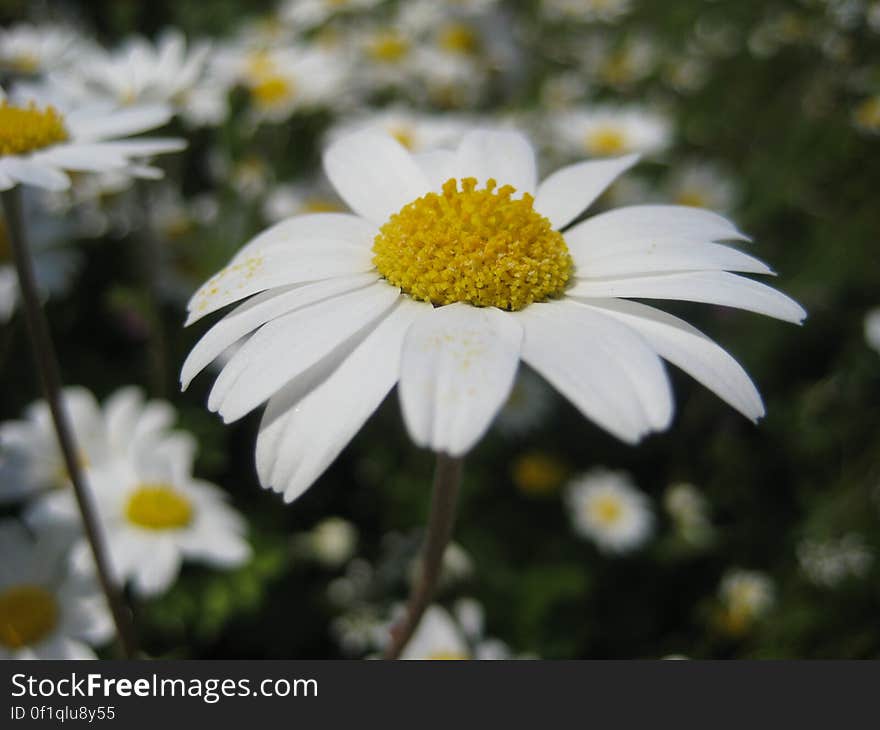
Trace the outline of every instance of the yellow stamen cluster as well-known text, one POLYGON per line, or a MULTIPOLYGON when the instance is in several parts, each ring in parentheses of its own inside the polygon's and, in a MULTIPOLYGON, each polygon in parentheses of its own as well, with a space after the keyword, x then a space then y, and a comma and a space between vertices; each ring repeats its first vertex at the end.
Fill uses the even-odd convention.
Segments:
POLYGON ((585 142, 585 147, 589 153, 599 155, 611 155, 623 153, 627 151, 626 136, 621 130, 610 127, 601 127, 591 131, 586 137, 585 142))
POLYGON ((131 523, 140 527, 153 530, 177 529, 185 527, 192 521, 193 513, 192 506, 189 500, 168 483, 141 483, 129 498, 125 511, 126 517, 131 523))
POLYGON ((0 592, 0 645, 12 650, 35 644, 50 634, 57 624, 59 611, 57 603, 53 595, 42 587, 24 584, 10 587, 0 592))
POLYGON ((426 658, 429 660, 469 660, 469 656, 463 653, 452 651, 439 651, 431 654, 426 658))
POLYGON ((496 189, 496 180, 490 179, 484 189, 476 189, 477 180, 466 178, 459 182, 452 178, 442 185, 442 193, 430 193, 408 204, 385 223, 374 240, 374 265, 388 281, 416 299, 439 305, 462 302, 478 306, 491 306, 513 311, 520 310, 532 303, 561 295, 573 271, 573 263, 563 236, 553 229, 549 220, 534 210, 532 195, 526 194, 520 199, 511 199, 515 189, 509 185, 496 189))
POLYGON ((602 525, 610 527, 619 521, 623 513, 623 508, 621 503, 616 497, 608 495, 604 495, 596 498, 589 506, 590 513, 594 520, 602 525))
POLYGON ((51 105, 42 110, 32 103, 23 108, 10 105, 5 100, 0 103, 0 156, 21 154, 44 148, 68 139, 68 134, 61 116, 51 105))
POLYGON ((479 48, 479 38, 473 29, 467 25, 462 23, 451 23, 442 28, 439 32, 438 37, 438 44, 442 49, 451 53, 455 53, 465 55, 471 55, 477 52, 479 48))
POLYGON ((375 61, 395 63, 400 61, 408 54, 410 46, 409 42, 404 38, 393 32, 379 34, 371 41, 368 47, 369 54, 375 61))

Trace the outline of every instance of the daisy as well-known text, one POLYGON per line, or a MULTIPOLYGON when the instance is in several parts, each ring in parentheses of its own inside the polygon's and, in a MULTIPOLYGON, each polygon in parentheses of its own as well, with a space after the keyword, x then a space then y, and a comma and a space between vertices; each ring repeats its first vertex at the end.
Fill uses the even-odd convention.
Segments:
POLYGON ((48 25, 36 26, 24 22, 0 31, 0 69, 19 74, 35 75, 52 71, 74 62, 89 47, 83 39, 66 27, 48 25))
POLYGON ((585 537, 592 539, 602 551, 612 553, 624 553, 640 547, 652 533, 654 520, 647 497, 636 488, 626 473, 597 468, 573 480, 567 487, 566 499, 576 531, 585 537))
POLYGON ((321 521, 304 536, 303 545, 306 553, 323 565, 331 569, 340 567, 352 557, 356 549, 358 536, 357 531, 353 524, 341 517, 329 517, 321 521))
POLYGON ((708 506, 704 497, 697 488, 690 484, 680 483, 669 486, 664 495, 664 506, 681 536, 684 540, 694 545, 704 545, 711 540, 713 530, 708 514, 708 506))
POLYGON ((302 31, 306 31, 322 24, 333 16, 344 13, 362 12, 370 9, 379 4, 383 0, 287 0, 281 7, 280 14, 283 21, 302 31))
POLYGON ((68 570, 67 561, 68 537, 56 530, 31 536, 16 520, 0 521, 0 598, 0 659, 96 659, 92 647, 100 646, 112 638, 114 630, 104 597, 92 579, 68 570))
POLYGON ((187 96, 197 85, 204 71, 210 51, 210 44, 198 41, 187 48, 186 36, 178 29, 170 29, 162 33, 155 45, 143 37, 133 37, 117 50, 110 52, 99 49, 85 56, 59 76, 66 87, 78 87, 84 97, 108 98, 123 106, 135 104, 168 104, 172 106, 185 105, 187 96))
POLYGON ((616 156, 628 153, 651 155, 661 152, 671 143, 672 129, 668 119, 661 115, 643 108, 603 107, 594 107, 555 113, 551 125, 555 146, 565 153, 579 156, 584 154, 594 157, 616 156))
POLYGON ((448 147, 457 145, 468 130, 473 127, 473 119, 463 115, 453 114, 428 114, 411 111, 401 107, 369 112, 350 119, 343 119, 329 129, 327 136, 328 145, 354 133, 369 131, 389 134, 411 152, 416 153, 439 147, 448 147))
POLYGON ((162 106, 144 106, 116 109, 100 104, 92 104, 68 109, 48 103, 29 101, 11 103, 0 88, 0 190, 7 190, 20 183, 52 190, 62 190, 70 187, 71 181, 67 172, 102 172, 116 170, 123 171, 135 177, 161 177, 161 170, 143 164, 141 160, 156 154, 180 150, 186 145, 182 140, 165 138, 129 139, 130 135, 146 131, 165 124, 171 117, 170 109, 162 106))
POLYGON ((775 591, 773 582, 769 576, 758 571, 735 569, 728 572, 723 578, 719 587, 719 597, 721 604, 721 612, 719 620, 723 629, 733 635, 740 635, 748 631, 754 622, 767 614, 775 602, 775 591))
POLYGON ((631 11, 632 0, 542 0, 540 7, 541 11, 548 19, 587 22, 593 22, 614 23, 631 11))
MULTIPOLYGON (((102 409, 92 393, 81 387, 64 388, 63 398, 79 450, 80 465, 87 470, 103 466, 118 456, 124 456, 144 443, 181 439, 188 440, 187 435, 169 433, 169 427, 176 417, 174 410, 166 401, 152 401, 145 403, 141 391, 134 387, 123 388, 109 397, 102 409)), ((23 420, 0 423, 0 452, 6 459, 15 475, 0 485, 0 502, 32 497, 46 491, 69 486, 69 477, 46 402, 41 399, 28 407, 23 420)))
POLYGON ((870 570, 874 561, 874 554, 861 535, 854 533, 850 533, 837 540, 804 540, 797 546, 797 556, 801 569, 811 582, 820 587, 834 588, 849 578, 863 578, 870 570))
POLYGON ((729 211, 736 202, 737 192, 735 182, 712 163, 690 163, 676 170, 670 179, 669 186, 671 200, 677 204, 706 208, 721 212, 729 211))
POLYGON ((567 470, 564 464, 556 457, 551 454, 541 451, 529 451, 517 457, 511 465, 511 476, 517 489, 526 496, 541 497, 555 493, 567 474, 567 470))
MULTIPOLYGON (((175 439, 154 443, 144 443, 126 458, 118 458, 101 468, 88 472, 108 550, 112 570, 120 584, 129 581, 139 595, 149 597, 163 593, 175 582, 184 559, 228 569, 240 566, 250 558, 251 550, 245 538, 246 522, 226 501, 223 492, 215 485, 193 478, 191 474, 194 446, 190 440, 175 439)), ((27 517, 32 524, 43 526, 76 520, 78 512, 71 493, 67 490, 46 498, 28 512, 27 517)), ((78 569, 87 573, 92 564, 89 546, 83 538, 74 545, 70 558, 78 569)))
POLYGON ((264 218, 269 222, 276 223, 291 216, 314 213, 339 212, 345 212, 345 206, 336 194, 321 181, 311 181, 306 183, 282 183, 273 187, 263 202, 262 209, 264 218))
POLYGON ((476 131, 467 133, 456 150, 440 150, 413 156, 393 138, 363 132, 339 141, 326 150, 324 163, 328 178, 355 213, 300 216, 279 223, 254 239, 192 296, 188 324, 232 303, 256 295, 213 326, 193 349, 181 370, 182 387, 234 342, 252 335, 221 371, 207 406, 231 423, 268 401, 257 443, 257 467, 262 483, 294 500, 326 469, 398 381, 404 420, 415 444, 456 457, 465 454, 482 437, 510 394, 520 359, 527 363, 593 421, 629 444, 669 426, 673 412, 671 390, 660 356, 676 364, 752 420, 764 415, 762 400, 744 370, 721 348, 684 321, 626 297, 679 299, 737 307, 798 323, 806 315, 799 305, 774 289, 728 271, 771 273, 764 263, 719 242, 746 238, 731 223, 709 211, 677 206, 635 206, 605 212, 566 228, 635 157, 585 162, 561 169, 538 184, 532 146, 520 133, 476 131))

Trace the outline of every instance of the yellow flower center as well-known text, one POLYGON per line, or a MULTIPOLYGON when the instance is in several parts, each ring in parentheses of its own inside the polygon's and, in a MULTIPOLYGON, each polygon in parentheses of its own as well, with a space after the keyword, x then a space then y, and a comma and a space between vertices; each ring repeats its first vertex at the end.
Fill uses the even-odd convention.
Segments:
POLYGON ((415 141, 415 136, 412 130, 403 126, 398 126, 389 132, 402 146, 411 151, 414 149, 415 141))
POLYGON ((442 49, 451 53, 455 53, 465 55, 472 55, 478 50, 479 44, 479 40, 477 34, 468 25, 460 23, 452 23, 441 29, 438 35, 438 44, 442 49))
POLYGON ((622 515, 623 509, 619 500, 612 496, 603 495, 595 499, 591 504, 589 508, 592 518, 602 525, 607 526, 611 526, 618 522, 622 515))
POLYGON ((531 496, 539 496, 554 492, 566 475, 566 469, 558 460, 547 454, 540 452, 529 452, 519 457, 513 464, 512 473, 514 484, 522 492, 531 496))
POLYGON ((599 155, 610 155, 623 153, 627 150, 626 138, 624 134, 621 130, 610 127, 601 127, 590 132, 585 139, 585 145, 588 152, 599 155))
POLYGON ((496 190, 496 180, 490 179, 484 189, 477 190, 474 177, 459 181, 450 178, 442 185, 442 193, 429 193, 405 206, 382 226, 373 242, 374 264, 388 281, 416 299, 439 305, 462 302, 478 306, 491 306, 513 311, 520 310, 532 303, 561 295, 573 271, 573 263, 563 236, 553 229, 549 220, 534 210, 532 195, 526 194, 520 199, 510 199, 515 190, 510 184, 496 190))
POLYGON ((855 120, 858 125, 868 130, 875 131, 880 130, 880 97, 875 97, 862 102, 857 108, 855 112, 855 120))
POLYGON ((193 516, 192 505, 186 497, 167 483, 142 483, 131 495, 126 506, 125 514, 129 522, 140 527, 153 530, 166 530, 183 528, 190 524, 193 516))
POLYGON ((468 660, 469 656, 460 652, 446 651, 439 651, 431 654, 426 658, 429 660, 468 660))
POLYGON ((0 156, 21 154, 44 148, 68 139, 68 134, 61 115, 50 105, 42 111, 31 102, 26 108, 13 106, 4 100, 0 104, 0 156))
POLYGON ((679 205, 704 208, 709 207, 706 196, 697 190, 685 190, 677 195, 675 201, 679 205))
POLYGON ((0 645, 13 650, 37 643, 50 634, 57 624, 59 611, 57 603, 53 595, 42 587, 30 585, 18 585, 0 591, 0 645))
POLYGON ((295 92, 295 86, 291 80, 280 75, 274 74, 262 76, 250 88, 251 93, 258 105, 264 107, 270 107, 279 104, 292 98, 295 92))
POLYGON ((376 61, 387 62, 393 63, 402 60, 407 54, 409 50, 409 42, 405 39, 394 33, 384 33, 373 39, 368 48, 369 55, 376 61))
POLYGON ((310 213, 344 212, 344 206, 330 199, 315 197, 305 199, 301 213, 310 213))

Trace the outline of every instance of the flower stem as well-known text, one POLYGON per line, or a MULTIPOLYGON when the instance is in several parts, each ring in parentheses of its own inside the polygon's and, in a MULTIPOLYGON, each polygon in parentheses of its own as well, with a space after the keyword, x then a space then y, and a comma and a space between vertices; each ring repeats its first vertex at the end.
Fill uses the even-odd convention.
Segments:
POLYGON ((451 536, 455 518, 457 500, 461 479, 463 460, 443 453, 437 453, 432 495, 420 575, 409 599, 405 616, 391 631, 391 639, 384 655, 384 659, 397 659, 414 633, 426 609, 430 604, 441 572, 443 557, 451 536))
POLYGON ((46 400, 51 413, 58 441, 72 485, 83 523, 85 534, 92 550, 98 577, 112 615, 123 652, 129 658, 135 657, 136 649, 133 627, 130 616, 111 577, 107 552, 91 496, 80 465, 79 454, 63 401, 57 356, 40 300, 23 220, 20 187, 16 187, 0 193, 19 282, 23 309, 35 360, 46 400))

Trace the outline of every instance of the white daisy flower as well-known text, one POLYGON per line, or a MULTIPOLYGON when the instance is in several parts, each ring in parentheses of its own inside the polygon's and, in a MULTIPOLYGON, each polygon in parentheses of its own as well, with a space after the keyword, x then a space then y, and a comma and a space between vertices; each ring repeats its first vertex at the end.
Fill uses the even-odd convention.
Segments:
POLYGON ((759 571, 732 569, 723 578, 719 587, 719 597, 723 610, 720 617, 722 627, 731 634, 741 634, 748 630, 754 622, 767 614, 775 602, 775 590, 773 580, 766 574, 759 571))
MULTIPOLYGON (((89 473, 89 479, 107 546, 112 570, 120 584, 130 580, 135 591, 142 596, 155 596, 167 590, 176 581, 183 559, 191 560, 226 569, 240 566, 250 558, 251 550, 245 536, 246 522, 226 501, 224 493, 214 485, 192 477, 193 443, 181 439, 167 439, 157 443, 143 443, 139 449, 89 473)), ((69 490, 48 496, 27 513, 28 520, 35 525, 57 524, 78 519, 77 507, 69 490)), ((86 573, 92 567, 90 547, 84 538, 75 544, 71 554, 74 566, 86 573)))
POLYGON ((456 150, 439 150, 413 156, 394 139, 370 133, 357 134, 331 145, 323 158, 328 177, 355 214, 316 214, 283 221, 257 237, 192 296, 188 323, 258 293, 208 331, 187 358, 180 375, 183 387, 232 343, 252 335, 221 372, 207 406, 231 423, 268 401, 256 448, 260 481, 294 500, 325 470, 398 381, 404 420, 415 444, 459 457, 480 439, 509 396, 521 358, 596 423, 629 444, 668 426, 674 413, 670 387, 660 356, 675 363, 752 420, 765 413, 759 394, 742 368, 721 348, 682 320, 625 297, 690 300, 736 307, 799 323, 806 314, 796 302, 763 284, 728 272, 771 273, 764 263, 719 242, 746 238, 731 223, 709 211, 677 206, 634 206, 598 214, 560 233, 614 178, 635 163, 635 156, 586 162, 562 168, 538 185, 533 147, 520 133, 475 131, 467 134, 456 150))
POLYGON ((123 106, 135 104, 167 104, 173 107, 184 105, 189 92, 196 87, 204 71, 211 46, 205 42, 197 42, 187 47, 186 37, 179 29, 173 28, 162 33, 155 45, 143 37, 132 37, 120 48, 111 52, 100 49, 82 58, 70 68, 60 74, 64 86, 78 88, 84 97, 108 98, 123 106))
POLYGON ((114 628, 104 597, 93 579, 67 570, 69 538, 56 530, 31 536, 17 521, 5 520, 0 523, 0 606, 0 659, 96 659, 92 647, 100 646, 113 638, 114 628))
POLYGON ((865 340, 868 346, 880 354, 880 308, 871 309, 865 316, 864 323, 864 334, 865 340))
POLYGON ((307 31, 320 25, 332 17, 340 14, 366 11, 378 5, 383 0, 286 0, 280 10, 280 15, 283 21, 300 30, 307 31))
POLYGON ((698 162, 685 165, 675 170, 669 182, 670 198, 675 204, 706 208, 720 212, 729 211, 735 204, 737 197, 737 187, 734 181, 717 166, 708 162, 698 162))
POLYGON ((129 136, 161 126, 171 118, 170 109, 162 106, 145 106, 116 109, 100 103, 66 109, 41 100, 10 103, 0 88, 0 190, 7 190, 18 184, 32 185, 50 190, 63 190, 70 187, 71 181, 67 172, 102 172, 116 170, 125 172, 135 177, 160 177, 162 170, 144 165, 141 160, 157 154, 180 150, 186 146, 183 140, 166 138, 129 139, 129 136))
MULTIPOLYGON (((456 603, 453 614, 438 605, 428 606, 417 629, 399 657, 403 660, 498 660, 512 658, 509 648, 498 640, 483 637, 483 608, 473 599, 462 599, 456 603)), ((387 639, 387 631, 379 635, 387 639)))
POLYGON ((330 517, 324 519, 309 531, 305 537, 305 546, 308 554, 327 567, 334 568, 341 566, 353 556, 357 545, 358 533, 353 524, 347 520, 337 517, 330 517))
MULTIPOLYGON (((188 438, 184 435, 168 432, 177 415, 166 401, 152 401, 145 403, 141 391, 135 387, 122 388, 107 399, 102 409, 91 392, 82 387, 66 387, 63 392, 64 402, 80 453, 80 465, 87 470, 102 467, 118 456, 125 456, 145 443, 188 438)), ((28 498, 49 490, 65 487, 69 484, 69 477, 52 422, 47 404, 41 399, 27 408, 24 420, 3 422, 0 426, 0 451, 14 468, 15 478, 11 477, 0 486, 0 502, 28 498)))
POLYGON ((566 500, 575 529, 580 534, 593 540, 602 551, 613 553, 623 553, 638 548, 647 540, 653 529, 654 519, 647 497, 636 488, 628 474, 601 468, 596 468, 570 482, 566 489, 566 500))
POLYGON ((863 578, 873 566, 874 554, 861 535, 854 533, 850 533, 837 540, 804 540, 797 547, 797 556, 801 569, 810 581, 818 586, 832 588, 837 586, 849 578, 863 578))
POLYGON ((393 137, 411 152, 416 153, 439 147, 450 147, 458 144, 466 132, 474 126, 474 120, 470 117, 457 114, 428 114, 411 111, 401 107, 392 108, 364 113, 354 118, 342 119, 329 129, 327 136, 328 144, 356 133, 368 131, 380 132, 393 137))
POLYGON ((550 19, 586 22, 595 22, 614 23, 630 12, 633 0, 542 0, 540 7, 541 13, 550 19))
POLYGON ((37 26, 26 23, 22 23, 0 31, 0 69, 19 74, 35 75, 52 71, 75 61, 88 47, 81 37, 67 27, 48 25, 37 26))
POLYGON ((345 212, 345 206, 333 190, 322 181, 315 181, 303 183, 282 183, 273 187, 263 202, 262 211, 266 220, 275 223, 292 216, 315 213, 338 212, 345 212))
POLYGON ((587 155, 593 157, 615 156, 627 153, 640 153, 646 155, 653 155, 663 151, 671 142, 672 128, 668 119, 664 116, 643 108, 632 108, 595 106, 555 113, 550 123, 554 145, 564 152, 576 156, 587 155))
POLYGON ((706 544, 712 537, 713 529, 709 516, 709 509, 706 499, 696 487, 687 483, 678 483, 668 487, 664 495, 664 507, 671 518, 682 538, 688 542, 698 546, 706 544))

